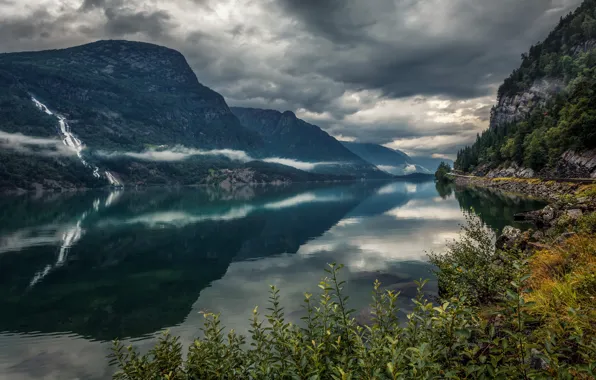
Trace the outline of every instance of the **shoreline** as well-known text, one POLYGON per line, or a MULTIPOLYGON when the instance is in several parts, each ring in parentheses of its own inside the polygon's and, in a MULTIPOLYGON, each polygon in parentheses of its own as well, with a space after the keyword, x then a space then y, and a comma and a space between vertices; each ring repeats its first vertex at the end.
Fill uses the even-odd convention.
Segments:
POLYGON ((532 227, 525 233, 518 229, 511 226, 507 226, 497 241, 497 248, 503 248, 522 247, 531 251, 538 250, 546 244, 550 245, 564 242, 570 237, 576 234, 577 225, 582 224, 584 220, 596 214, 596 184, 588 183, 547 180, 536 178, 493 178, 456 175, 453 182, 457 188, 471 187, 500 192, 506 195, 511 195, 529 197, 544 201, 548 204, 542 209, 516 214, 515 221, 532 223, 532 227))
POLYGON ((584 202, 587 203, 596 195, 596 184, 591 183, 575 182, 563 180, 552 180, 536 178, 524 178, 504 177, 496 178, 465 176, 455 176, 454 181, 455 186, 478 187, 493 189, 512 194, 535 197, 546 201, 550 203, 558 202, 567 198, 572 197, 580 203, 584 202))

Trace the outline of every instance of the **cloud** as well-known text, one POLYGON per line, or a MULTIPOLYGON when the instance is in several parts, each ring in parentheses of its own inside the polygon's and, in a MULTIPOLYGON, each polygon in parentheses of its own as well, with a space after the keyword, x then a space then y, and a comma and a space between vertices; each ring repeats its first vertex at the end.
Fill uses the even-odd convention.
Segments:
POLYGON ((18 133, 11 133, 0 131, 0 148, 20 152, 18 153, 49 156, 71 156, 76 155, 76 152, 70 149, 61 141, 57 139, 29 136, 18 133))
POLYGON ((290 207, 294 207, 304 203, 321 202, 333 202, 343 200, 343 198, 336 196, 325 196, 310 192, 309 193, 305 193, 289 198, 280 201, 268 203, 264 205, 264 209, 281 209, 290 207))
POLYGON ((170 17, 168 13, 163 11, 152 11, 154 12, 140 11, 136 12, 117 8, 107 8, 104 12, 107 20, 104 27, 108 36, 118 37, 124 35, 128 35, 140 33, 144 33, 151 38, 158 38, 168 33, 170 28, 170 17))
POLYGON ((104 38, 128 38, 161 44, 180 50, 186 57, 201 82, 221 93, 230 105, 291 110, 308 121, 323 127, 330 134, 348 139, 385 144, 431 136, 460 136, 460 144, 435 145, 435 150, 416 150, 416 154, 451 154, 468 140, 469 130, 477 132, 487 127, 490 107, 494 102, 498 85, 519 63, 520 54, 547 35, 561 16, 578 6, 582 0, 452 0, 399 1, 389 0, 261 0, 155 0, 148 2, 137 0, 40 0, 31 5, 26 2, 0 2, 0 51, 60 48, 104 38))
POLYGON ((471 144, 475 141, 477 130, 472 130, 464 132, 458 135, 441 135, 406 138, 400 138, 384 145, 390 148, 399 149, 414 156, 430 156, 435 155, 437 151, 442 152, 439 157, 454 159, 457 152, 463 146, 471 144))
POLYGON ((381 170, 391 174, 398 175, 404 175, 414 173, 420 170, 414 165, 409 164, 405 164, 403 165, 394 166, 386 165, 377 165, 377 167, 381 170))

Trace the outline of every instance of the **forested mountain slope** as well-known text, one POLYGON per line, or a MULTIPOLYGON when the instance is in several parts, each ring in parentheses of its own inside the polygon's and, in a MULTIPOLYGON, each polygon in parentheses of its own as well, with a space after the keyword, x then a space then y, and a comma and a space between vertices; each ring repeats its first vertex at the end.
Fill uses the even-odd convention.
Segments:
POLYGON ((564 17, 544 41, 530 48, 529 52, 522 55, 522 63, 499 88, 497 103, 491 113, 490 128, 477 138, 475 144, 460 151, 455 164, 456 169, 483 175, 489 173, 494 175, 507 174, 518 176, 548 176, 575 177, 596 176, 596 155, 592 151, 596 146, 596 0, 585 0, 577 10, 564 17))

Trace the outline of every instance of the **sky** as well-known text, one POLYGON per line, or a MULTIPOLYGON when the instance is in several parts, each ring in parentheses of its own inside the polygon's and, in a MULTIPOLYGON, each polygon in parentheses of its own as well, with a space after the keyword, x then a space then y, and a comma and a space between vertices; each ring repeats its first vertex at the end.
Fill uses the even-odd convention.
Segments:
POLYGON ((63 48, 103 39, 122 39, 152 42, 182 51, 200 81, 223 95, 229 105, 294 111, 297 116, 317 125, 340 140, 378 143, 417 156, 436 156, 453 158, 458 149, 473 142, 477 133, 487 128, 491 105, 495 103, 498 86, 520 62, 521 55, 533 44, 545 38, 561 17, 579 6, 580 0, 127 0, 0 0, 0 52, 63 48))

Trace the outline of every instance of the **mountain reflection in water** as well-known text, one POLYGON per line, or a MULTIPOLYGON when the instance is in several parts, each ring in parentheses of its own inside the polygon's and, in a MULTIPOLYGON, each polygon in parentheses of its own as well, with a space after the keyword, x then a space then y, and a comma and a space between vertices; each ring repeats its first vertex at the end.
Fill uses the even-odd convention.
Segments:
POLYGON ((111 372, 105 358, 109 345, 105 342, 117 337, 127 339, 142 347, 148 347, 160 331, 168 329, 187 343, 197 336, 202 323, 201 310, 221 312, 223 324, 245 334, 251 310, 257 305, 265 307, 269 285, 279 286, 288 318, 298 321, 302 313, 301 303, 304 291, 314 291, 327 262, 345 263, 346 290, 361 322, 366 321, 372 282, 378 278, 386 287, 402 291, 405 311, 415 290, 414 279, 431 278, 427 292, 437 291, 426 261, 426 252, 443 250, 446 240, 456 237, 465 212, 471 207, 496 231, 511 223, 513 213, 541 207, 540 202, 509 198, 471 190, 456 191, 452 188, 437 187, 434 182, 361 182, 330 185, 319 184, 242 188, 229 192, 200 189, 127 191, 76 194, 10 197, 0 198, 0 332, 0 378, 109 378, 111 372))

